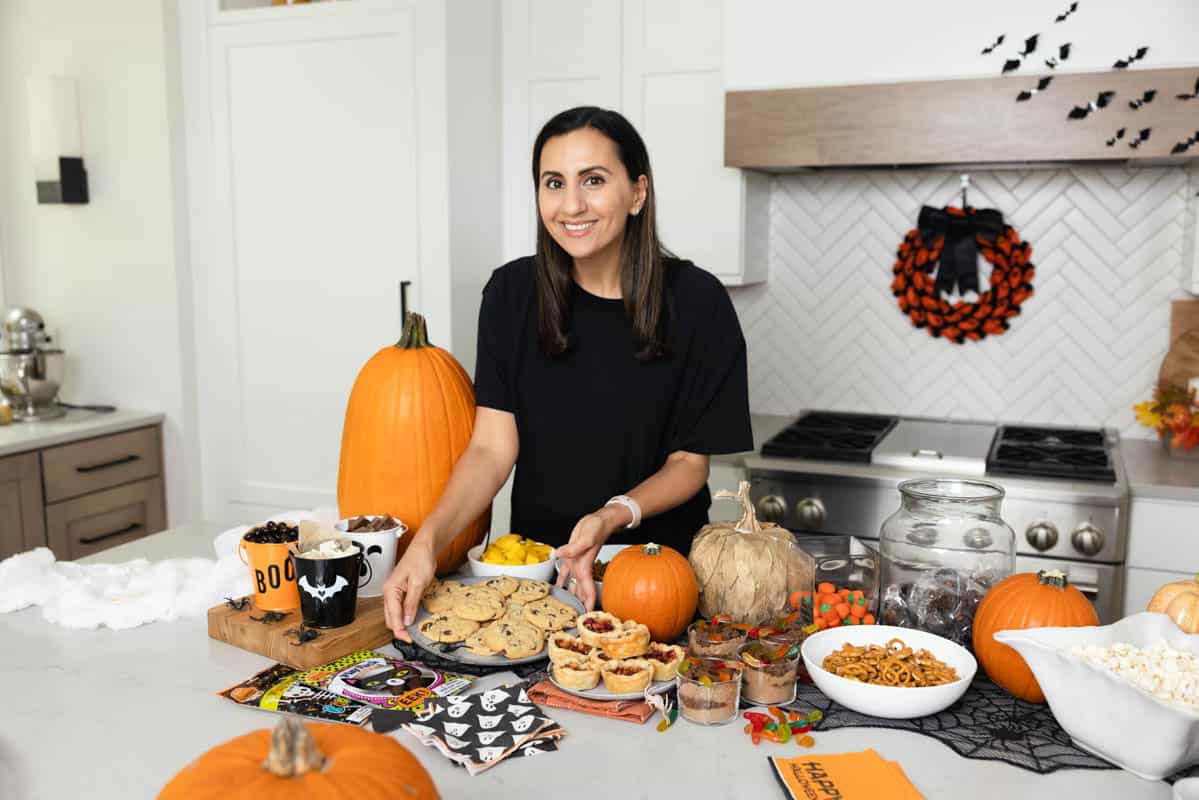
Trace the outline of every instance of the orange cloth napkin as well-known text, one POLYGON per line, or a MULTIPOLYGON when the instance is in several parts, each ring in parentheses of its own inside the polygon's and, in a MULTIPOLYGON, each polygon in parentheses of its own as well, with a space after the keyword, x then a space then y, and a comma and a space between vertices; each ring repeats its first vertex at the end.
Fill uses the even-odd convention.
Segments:
POLYGON ((898 763, 886 760, 871 748, 862 752, 825 755, 814 755, 791 758, 770 758, 773 769, 788 796, 796 800, 817 797, 835 797, 841 800, 872 800, 876 798, 895 798, 899 800, 923 800, 923 796, 912 784, 898 763))
POLYGON ((535 704, 566 709, 583 713, 644 724, 656 712, 649 704, 640 700, 599 701, 583 698, 564 692, 548 680, 543 680, 526 690, 529 698, 535 704))

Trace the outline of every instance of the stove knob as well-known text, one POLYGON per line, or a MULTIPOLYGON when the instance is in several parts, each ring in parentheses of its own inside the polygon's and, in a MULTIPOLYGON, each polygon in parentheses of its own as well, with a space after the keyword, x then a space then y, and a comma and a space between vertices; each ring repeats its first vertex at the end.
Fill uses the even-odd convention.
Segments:
POLYGON ((797 502, 795 509, 799 526, 804 529, 818 529, 823 525, 826 514, 825 507, 819 499, 813 498, 805 498, 797 502))
POLYGON ((776 495, 768 495, 758 500, 758 515, 763 521, 781 523, 786 513, 786 506, 784 501, 776 495))
POLYGON ((1059 533, 1056 527, 1049 521, 1038 521, 1026 528, 1026 539, 1031 546, 1037 550, 1043 552, 1051 549, 1058 543, 1059 533))
POLYGON ((1089 522, 1084 522, 1073 531, 1071 538, 1071 542, 1075 550, 1087 556, 1093 556, 1099 553, 1104 545, 1104 535, 1101 530, 1089 522))

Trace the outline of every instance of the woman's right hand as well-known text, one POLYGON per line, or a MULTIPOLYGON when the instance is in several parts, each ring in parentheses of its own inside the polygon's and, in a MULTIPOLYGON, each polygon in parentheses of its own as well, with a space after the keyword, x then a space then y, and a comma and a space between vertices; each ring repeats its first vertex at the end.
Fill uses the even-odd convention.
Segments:
POLYGON ((411 643, 411 638, 406 628, 413 623, 425 590, 435 580, 436 566, 436 557, 433 544, 435 536, 421 536, 418 531, 396 567, 384 583, 383 589, 385 621, 397 639, 411 643))

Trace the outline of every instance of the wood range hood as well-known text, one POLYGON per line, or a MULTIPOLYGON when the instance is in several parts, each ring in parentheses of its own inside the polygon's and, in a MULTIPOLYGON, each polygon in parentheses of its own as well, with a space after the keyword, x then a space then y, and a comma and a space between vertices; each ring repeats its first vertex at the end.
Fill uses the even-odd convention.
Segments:
POLYGON ((1175 96, 1195 93, 1199 67, 1052 74, 1053 83, 1024 102, 1015 101, 1019 91, 1035 88, 1042 75, 1021 73, 1008 77, 727 92, 725 109, 725 166, 782 173, 812 168, 917 166, 1030 167, 1069 163, 1118 163, 1133 166, 1189 165, 1199 156, 1199 142, 1181 154, 1170 155, 1176 144, 1199 135, 1199 99, 1181 100, 1175 96), (1082 119, 1068 119, 1071 108, 1094 102, 1105 90, 1117 93, 1108 104, 1082 119), (1153 88, 1158 93, 1136 111, 1129 104, 1153 88), (1129 145, 1145 127, 1152 129, 1148 139, 1134 148, 1129 145), (1123 138, 1106 145, 1124 127, 1123 138))

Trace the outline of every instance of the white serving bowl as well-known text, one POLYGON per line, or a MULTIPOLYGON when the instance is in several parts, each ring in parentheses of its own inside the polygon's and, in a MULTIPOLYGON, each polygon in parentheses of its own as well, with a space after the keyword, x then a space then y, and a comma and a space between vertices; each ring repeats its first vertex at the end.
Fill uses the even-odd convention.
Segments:
POLYGON ((1103 667, 1091 664, 1069 653, 1074 646, 1096 645, 1105 648, 1122 641, 1143 649, 1163 639, 1169 646, 1199 656, 1199 635, 1183 633, 1165 614, 1144 612, 1123 619, 1111 625, 1092 627, 1053 627, 995 632, 994 638, 1018 651, 1034 674, 1057 721, 1079 747, 1089 751, 1147 780, 1157 780, 1199 762, 1199 714, 1159 699, 1103 667))
POLYGON ((485 543, 468 549, 467 570, 471 576, 492 577, 503 575, 532 580, 551 581, 555 573, 555 551, 551 549, 550 553, 546 560, 532 565, 510 565, 492 564, 481 561, 481 557, 485 548, 485 543))
POLYGON ((915 629, 878 625, 858 625, 831 628, 809 636, 801 646, 801 654, 808 672, 816 686, 833 701, 854 711, 876 717, 894 719, 910 719, 934 714, 950 706, 964 694, 978 669, 974 656, 964 648, 940 636, 915 629), (864 683, 835 675, 820 667, 825 657, 847 643, 857 646, 884 645, 898 637, 914 650, 926 649, 957 672, 961 679, 952 683, 927 687, 891 687, 864 683))

